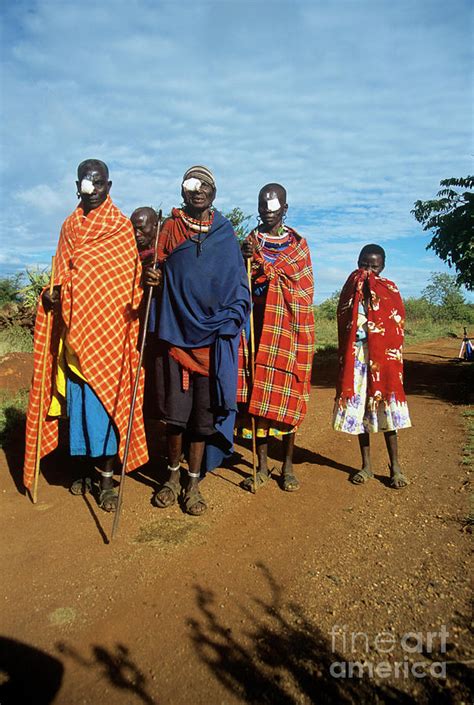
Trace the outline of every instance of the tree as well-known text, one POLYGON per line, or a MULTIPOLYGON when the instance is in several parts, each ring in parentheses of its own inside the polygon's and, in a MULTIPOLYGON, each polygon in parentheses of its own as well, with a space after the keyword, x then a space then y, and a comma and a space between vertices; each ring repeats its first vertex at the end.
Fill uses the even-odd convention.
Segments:
POLYGON ((341 290, 336 290, 330 297, 319 304, 317 308, 318 313, 320 316, 329 320, 335 320, 337 313, 337 308, 341 290))
POLYGON ((452 319, 461 320, 466 317, 467 309, 465 298, 460 290, 460 285, 457 281, 456 276, 445 273, 431 273, 430 282, 422 292, 422 297, 428 301, 431 305, 438 307, 438 317, 445 319, 452 319))
POLYGON ((2 277, 0 279, 0 306, 10 303, 19 301, 19 290, 21 283, 21 273, 17 273, 19 274, 2 277))
POLYGON ((418 221, 423 224, 423 230, 433 230, 434 234, 426 249, 433 249, 440 258, 457 271, 457 282, 464 285, 470 290, 474 289, 474 238, 472 234, 474 219, 474 175, 464 178, 451 178, 442 180, 439 184, 443 187, 437 194, 438 198, 426 201, 416 200, 412 213, 418 221), (454 186, 458 189, 471 189, 466 191, 455 190, 454 186))
POLYGON ((230 221, 233 226, 238 239, 241 243, 245 239, 249 232, 248 225, 248 221, 253 217, 250 215, 245 215, 243 211, 239 207, 235 207, 230 212, 225 214, 225 217, 230 221))

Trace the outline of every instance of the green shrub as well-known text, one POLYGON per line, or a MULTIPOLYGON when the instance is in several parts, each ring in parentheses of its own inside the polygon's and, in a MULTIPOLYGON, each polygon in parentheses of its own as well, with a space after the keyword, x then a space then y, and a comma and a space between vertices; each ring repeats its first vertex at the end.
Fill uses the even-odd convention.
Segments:
POLYGON ((328 320, 332 320, 336 319, 338 300, 339 302, 340 291, 335 291, 331 296, 316 307, 318 317, 323 318, 328 320))
POLYGON ((33 352, 33 337, 30 330, 19 325, 9 325, 0 331, 0 356, 13 352, 33 352))
POLYGON ((28 284, 20 289, 19 294, 24 305, 29 308, 36 308, 39 296, 44 288, 49 285, 51 271, 48 269, 42 269, 36 268, 34 269, 26 269, 26 275, 28 282, 28 284))
POLYGON ((4 391, 0 391, 0 446, 4 446, 15 432, 22 431, 25 421, 29 394, 28 390, 22 389, 15 393, 9 393, 4 391))
POLYGON ((21 285, 22 273, 17 273, 19 274, 2 277, 0 279, 0 307, 12 302, 20 302, 19 289, 21 285))

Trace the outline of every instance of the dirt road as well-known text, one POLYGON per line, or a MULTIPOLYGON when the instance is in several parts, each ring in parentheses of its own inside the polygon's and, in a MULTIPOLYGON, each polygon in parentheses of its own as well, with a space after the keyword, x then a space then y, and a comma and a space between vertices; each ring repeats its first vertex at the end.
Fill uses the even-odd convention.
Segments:
MULTIPOLYGON (((66 490, 74 470, 63 452, 48 461, 35 507, 20 491, 21 432, 14 433, 0 461, 2 598, 2 638, 0 642, 0 703, 193 705, 251 703, 467 703, 474 644, 469 636, 468 533, 461 528, 469 510, 468 469, 461 461, 466 428, 462 415, 472 369, 452 361, 459 343, 448 339, 411 348, 406 354, 406 384, 414 428, 400 433, 401 460, 413 483, 405 491, 390 490, 383 438, 373 439, 373 463, 377 478, 361 488, 348 481, 358 462, 357 440, 330 429, 335 359, 315 360, 311 411, 297 436, 296 471, 303 487, 297 494, 283 493, 274 480, 253 496, 240 489, 239 482, 250 470, 250 450, 238 445, 234 466, 214 472, 202 484, 210 508, 202 519, 184 515, 178 507, 158 511, 149 502, 164 462, 159 441, 154 449, 155 463, 127 479, 120 536, 109 546, 112 517, 100 511, 92 499, 71 496, 66 490), (352 678, 348 663, 359 661, 352 678)), ((27 361, 11 359, 0 363, 0 385, 22 385, 29 374, 27 361)), ((278 469, 277 443, 272 457, 278 469)))

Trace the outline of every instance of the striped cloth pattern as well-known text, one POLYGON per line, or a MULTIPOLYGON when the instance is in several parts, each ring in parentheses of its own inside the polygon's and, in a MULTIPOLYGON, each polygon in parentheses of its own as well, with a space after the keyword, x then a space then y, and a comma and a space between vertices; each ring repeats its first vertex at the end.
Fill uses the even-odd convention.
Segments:
MULTIPOLYGON (((295 426, 301 423, 306 413, 309 396, 312 361, 314 349, 313 276, 309 249, 306 241, 293 230, 294 240, 273 264, 265 261, 259 248, 254 253, 252 272, 253 281, 260 279, 263 273, 268 280, 268 284, 262 333, 255 362, 255 378, 250 397, 249 414, 295 426)), ((239 352, 239 373, 238 402, 247 402, 249 386, 247 344, 243 334, 239 352)))
MULTIPOLYGON (((139 357, 137 343, 139 326, 138 311, 142 296, 140 287, 141 267, 136 248, 133 226, 108 197, 104 203, 84 217, 80 206, 67 218, 62 227, 56 255, 55 285, 61 284, 61 315, 54 314, 51 344, 48 352, 43 416, 44 416, 41 458, 54 450, 58 442, 58 419, 47 417, 56 367, 56 355, 59 339, 65 332, 67 341, 78 357, 82 373, 99 398, 117 428, 120 437, 119 456, 123 454, 135 374, 139 357)), ((34 370, 27 417, 24 485, 31 488, 34 472, 39 410, 42 360, 46 338, 46 316, 40 299, 38 307, 34 340, 34 370)), ((142 412, 143 387, 144 377, 140 370, 140 382, 135 410, 128 465, 128 472, 147 462, 148 458, 142 412)))

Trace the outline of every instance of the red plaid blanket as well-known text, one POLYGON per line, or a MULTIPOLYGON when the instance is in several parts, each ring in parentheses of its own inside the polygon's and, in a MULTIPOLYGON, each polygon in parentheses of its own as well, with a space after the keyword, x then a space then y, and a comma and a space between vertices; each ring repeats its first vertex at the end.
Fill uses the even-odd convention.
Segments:
MULTIPOLYGON (((265 261, 258 246, 254 254, 252 268, 252 280, 258 280, 264 274, 268 281, 262 332, 255 362, 255 377, 250 396, 249 412, 254 415, 295 426, 300 424, 305 416, 309 397, 312 361, 314 348, 313 277, 309 248, 304 239, 293 230, 294 242, 279 255, 278 259, 272 264, 265 261)), ((248 352, 244 334, 239 349, 239 371, 238 402, 248 402, 249 377, 247 360, 248 352)))
MULTIPOLYGON (((63 223, 56 255, 55 285, 61 284, 61 315, 55 314, 50 348, 48 352, 44 405, 44 419, 41 458, 51 452, 58 444, 58 420, 47 416, 52 394, 59 337, 66 331, 67 341, 78 356, 82 372, 113 420, 120 436, 119 453, 122 458, 133 388, 134 378, 138 363, 137 339, 139 326, 138 309, 142 295, 140 286, 141 267, 137 253, 133 228, 130 222, 108 198, 84 219, 82 208, 78 207, 63 223)), ((40 300, 36 319, 34 347, 34 370, 27 417, 24 483, 27 488, 31 486, 34 474, 42 364, 46 335, 46 315, 40 300)), ((129 472, 148 461, 148 456, 142 415, 143 375, 141 371, 141 382, 136 403, 128 466, 129 472)))
POLYGON ((364 297, 364 285, 367 290, 368 306, 367 305, 369 363, 368 386, 368 396, 376 401, 395 399, 400 403, 406 400, 403 387, 403 368, 402 349, 404 336, 405 310, 399 291, 395 284, 389 280, 363 270, 355 270, 348 278, 341 292, 337 310, 340 366, 337 387, 337 396, 343 401, 352 398, 354 394, 354 361, 356 353, 355 343, 359 303, 364 297))

